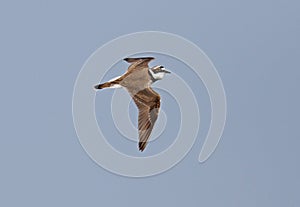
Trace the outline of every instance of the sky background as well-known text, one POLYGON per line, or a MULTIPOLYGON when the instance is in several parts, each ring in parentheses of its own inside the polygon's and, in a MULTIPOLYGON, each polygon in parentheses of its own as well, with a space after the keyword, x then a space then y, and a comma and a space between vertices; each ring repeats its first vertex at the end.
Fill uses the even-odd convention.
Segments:
MULTIPOLYGON (((106 2, 96 1, 0 1, 0 48, 1 62, 0 90, 1 94, 0 185, 0 206, 186 206, 204 206, 208 207, 231 206, 295 207, 300 205, 299 189, 300 185, 300 171, 299 160, 300 154, 299 111, 300 99, 299 95, 300 79, 299 63, 300 51, 300 5, 298 1, 268 0, 240 1, 236 0, 220 1, 185 1, 181 2, 143 1, 106 2), (111 173, 100 167, 91 160, 80 145, 73 126, 72 115, 72 99, 73 87, 78 73, 86 60, 95 50, 108 41, 125 34, 146 30, 155 30, 175 33, 196 43, 212 60, 222 79, 226 91, 228 108, 227 122, 223 136, 214 154, 203 165, 197 162, 198 154, 203 142, 201 134, 190 152, 183 161, 167 172, 153 177, 138 179, 122 177, 111 173)), ((109 97, 111 92, 107 91, 101 95, 109 97)))

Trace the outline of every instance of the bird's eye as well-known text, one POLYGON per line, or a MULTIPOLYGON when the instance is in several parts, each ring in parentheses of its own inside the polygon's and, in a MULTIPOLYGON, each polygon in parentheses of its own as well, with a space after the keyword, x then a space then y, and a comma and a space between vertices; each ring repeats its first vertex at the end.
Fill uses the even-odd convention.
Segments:
POLYGON ((161 66, 160 66, 161 69, 165 67, 161 66))

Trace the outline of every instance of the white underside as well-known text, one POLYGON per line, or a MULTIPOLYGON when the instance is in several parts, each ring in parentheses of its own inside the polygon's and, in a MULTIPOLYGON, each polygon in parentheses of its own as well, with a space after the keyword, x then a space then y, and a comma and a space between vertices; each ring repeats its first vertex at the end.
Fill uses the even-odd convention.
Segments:
POLYGON ((109 87, 110 88, 121 88, 122 86, 118 84, 115 84, 109 87))
POLYGON ((157 80, 160 80, 164 77, 165 73, 164 72, 154 73, 151 69, 149 70, 153 78, 157 80))

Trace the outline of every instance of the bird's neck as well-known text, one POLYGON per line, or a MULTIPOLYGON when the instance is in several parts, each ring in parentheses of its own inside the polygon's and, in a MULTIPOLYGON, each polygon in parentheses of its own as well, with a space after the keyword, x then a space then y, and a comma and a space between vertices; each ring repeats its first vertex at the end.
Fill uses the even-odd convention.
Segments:
POLYGON ((148 72, 151 79, 151 83, 153 83, 159 79, 155 79, 154 74, 154 72, 150 69, 149 68, 148 72))

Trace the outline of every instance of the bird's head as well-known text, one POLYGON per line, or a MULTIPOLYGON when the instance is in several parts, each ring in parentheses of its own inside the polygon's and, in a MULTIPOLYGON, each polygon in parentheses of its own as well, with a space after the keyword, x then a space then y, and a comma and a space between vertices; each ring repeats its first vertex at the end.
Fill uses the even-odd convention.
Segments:
POLYGON ((159 65, 151 68, 149 69, 150 73, 155 80, 161 80, 164 76, 165 74, 170 73, 172 72, 167 71, 164 67, 164 66, 159 65))

